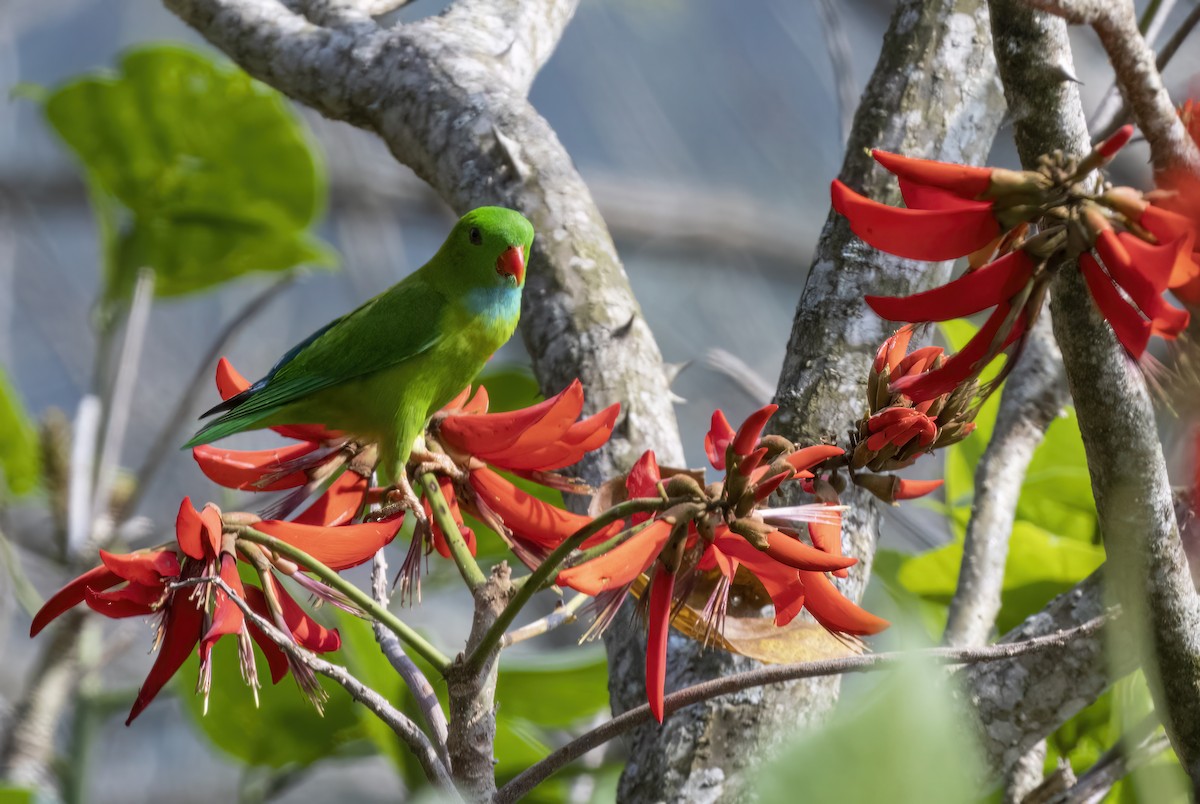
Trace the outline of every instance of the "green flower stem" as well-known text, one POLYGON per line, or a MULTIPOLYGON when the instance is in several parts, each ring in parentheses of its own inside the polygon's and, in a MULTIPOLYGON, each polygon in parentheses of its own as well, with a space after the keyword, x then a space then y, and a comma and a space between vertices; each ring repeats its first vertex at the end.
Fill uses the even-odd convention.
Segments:
POLYGON ((434 520, 443 533, 453 559, 469 588, 473 592, 483 587, 487 581, 486 577, 471 553, 455 521, 435 475, 429 472, 420 475, 420 482, 430 503, 434 520))
POLYGON ((331 569, 301 550, 285 542, 246 525, 226 525, 242 539, 263 546, 296 562, 346 597, 350 601, 386 627, 444 675, 450 666, 451 660, 369 595, 331 569))
POLYGON ((505 633, 520 611, 545 582, 554 576, 567 557, 586 540, 614 522, 637 513, 665 510, 677 504, 689 501, 689 498, 670 499, 663 497, 630 499, 609 508, 560 544, 523 582, 512 599, 489 628, 482 639, 466 659, 467 668, 478 673, 490 654, 500 643, 505 633))

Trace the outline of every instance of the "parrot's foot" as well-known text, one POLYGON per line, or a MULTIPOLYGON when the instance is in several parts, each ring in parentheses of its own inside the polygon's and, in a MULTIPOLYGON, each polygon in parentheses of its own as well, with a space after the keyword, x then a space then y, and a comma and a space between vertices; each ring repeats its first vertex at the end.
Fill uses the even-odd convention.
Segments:
POLYGON ((400 505, 404 509, 410 511, 416 517, 419 522, 424 523, 427 519, 423 505, 413 490, 406 474, 400 473, 395 484, 387 491, 387 499, 389 503, 400 505))
POLYGON ((436 452, 414 447, 410 455, 410 464, 415 464, 417 476, 427 472, 432 472, 446 476, 455 481, 461 481, 466 476, 464 470, 447 455, 441 452, 436 452))

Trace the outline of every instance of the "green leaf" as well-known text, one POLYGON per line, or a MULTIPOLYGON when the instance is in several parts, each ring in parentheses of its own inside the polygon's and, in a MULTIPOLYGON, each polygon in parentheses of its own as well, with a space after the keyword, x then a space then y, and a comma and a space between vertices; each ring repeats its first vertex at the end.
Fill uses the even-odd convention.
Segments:
POLYGON ((931 666, 913 662, 888 673, 857 711, 843 711, 825 728, 800 738, 757 772, 757 791, 762 801, 794 801, 802 790, 804 802, 812 804, 875 804, 880 801, 895 804, 957 804, 977 798, 980 767, 977 751, 967 736, 970 731, 946 688, 945 674, 931 666))
POLYGON ((37 428, 25 410, 15 390, 11 385, 5 372, 0 367, 0 472, 5 487, 10 494, 17 496, 25 495, 37 488, 40 475, 40 448, 37 428))
POLYGON ((513 656, 502 663, 497 688, 497 699, 502 702, 501 713, 507 717, 529 721, 537 726, 551 728, 567 727, 604 711, 609 705, 607 686, 607 664, 605 654, 597 645, 596 649, 578 649, 539 654, 534 660, 513 656))
MULTIPOLYGON (((265 659, 255 646, 255 655, 262 687, 257 708, 250 688, 241 679, 235 638, 221 638, 213 649, 213 678, 207 715, 204 711, 203 698, 192 690, 200 662, 194 653, 177 676, 180 696, 193 724, 218 748, 249 765, 277 768, 308 765, 328 757, 343 754, 350 745, 365 736, 358 713, 359 705, 337 684, 323 677, 317 679, 329 695, 322 716, 300 691, 290 675, 275 685, 271 684, 265 659)), ((336 652, 325 657, 332 661, 338 661, 336 652)))
POLYGON ((37 791, 31 789, 5 785, 0 785, 0 804, 35 804, 38 800, 38 796, 37 791))
POLYGON ((57 88, 44 100, 45 117, 83 164, 103 230, 120 230, 104 238, 108 244, 105 298, 110 302, 128 295, 136 269, 148 265, 157 271, 156 292, 164 296, 194 292, 251 271, 282 271, 303 263, 330 264, 333 254, 307 231, 322 211, 326 190, 323 166, 315 154, 311 139, 282 96, 234 67, 216 64, 198 53, 176 46, 151 46, 130 51, 121 58, 116 74, 93 74, 57 88), (122 214, 115 220, 111 207, 117 203, 122 214))

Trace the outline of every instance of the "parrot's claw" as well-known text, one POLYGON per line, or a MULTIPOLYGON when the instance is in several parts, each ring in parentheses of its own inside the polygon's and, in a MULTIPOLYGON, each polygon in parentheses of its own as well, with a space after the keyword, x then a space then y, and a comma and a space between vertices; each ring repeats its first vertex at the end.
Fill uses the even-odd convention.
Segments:
POLYGON ((410 463, 416 464, 416 474, 418 475, 430 472, 446 476, 455 481, 462 480, 465 476, 464 470, 445 453, 413 448, 410 457, 410 463))
POLYGON ((397 504, 409 511, 422 523, 427 520, 423 505, 414 492, 406 476, 401 474, 397 483, 387 491, 387 499, 389 503, 397 504))

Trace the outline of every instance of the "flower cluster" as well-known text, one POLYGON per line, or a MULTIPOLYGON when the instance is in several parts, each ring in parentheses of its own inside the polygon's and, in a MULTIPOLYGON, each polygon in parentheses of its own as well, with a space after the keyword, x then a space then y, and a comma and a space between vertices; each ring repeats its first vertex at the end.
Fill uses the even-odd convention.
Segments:
POLYGON ((906 353, 913 328, 906 325, 880 345, 869 374, 867 387, 868 411, 860 420, 852 437, 852 453, 850 465, 855 483, 870 490, 886 502, 921 496, 940 486, 940 481, 915 481, 864 475, 861 470, 888 472, 908 467, 922 455, 958 442, 975 430, 977 382, 968 381, 938 396, 917 403, 897 389, 909 386, 927 373, 939 371, 945 363, 942 347, 930 346, 906 353))
MULTIPOLYGON (((318 653, 337 650, 341 642, 337 631, 318 624, 290 595, 276 577, 277 571, 290 575, 308 590, 329 597, 331 592, 287 562, 270 559, 256 545, 242 542, 224 520, 219 509, 211 502, 198 512, 185 497, 176 520, 175 542, 127 554, 100 552, 101 565, 72 580, 48 600, 32 620, 31 637, 60 615, 80 603, 110 618, 155 616, 157 620, 155 643, 159 653, 136 697, 126 723, 137 717, 196 649, 201 660, 197 691, 207 696, 211 683, 211 656, 213 645, 223 636, 237 637, 243 679, 257 692, 258 680, 251 640, 257 643, 266 658, 273 683, 277 683, 291 670, 299 686, 319 706, 324 694, 308 667, 294 662, 246 618, 242 611, 222 589, 204 581, 217 576, 256 612, 304 647, 318 653), (237 561, 249 560, 259 572, 260 586, 242 583, 237 561)), ((298 545, 322 564, 347 567, 365 560, 396 533, 398 521, 355 526, 348 541, 377 545, 364 555, 348 553, 342 539, 312 538, 308 530, 294 532, 270 522, 257 522, 256 527, 276 531, 286 542, 297 536, 298 545)))
POLYGON ((1192 257, 1195 229, 1187 218, 1151 203, 1131 188, 1092 187, 1090 173, 1106 164, 1133 134, 1128 126, 1081 159, 1047 157, 1036 171, 1019 171, 961 166, 873 151, 874 159, 898 177, 906 208, 897 208, 873 202, 835 180, 832 190, 834 208, 845 216, 854 232, 873 247, 910 259, 941 260, 969 257, 969 272, 942 287, 902 298, 868 296, 866 302, 885 319, 914 323, 943 321, 992 310, 986 322, 966 346, 935 369, 893 380, 890 387, 918 403, 947 394, 979 373, 992 359, 1021 342, 1040 310, 1052 272, 1076 258, 1096 304, 1129 354, 1141 358, 1152 335, 1174 339, 1188 323, 1188 313, 1163 301, 1164 291, 1190 283, 1200 271, 1192 257))
POLYGON ((675 503, 666 509, 632 516, 630 526, 613 535, 599 534, 584 542, 582 552, 558 576, 558 584, 598 597, 600 627, 608 624, 638 576, 649 572, 646 683, 652 714, 662 722, 667 637, 670 620, 700 574, 716 572, 720 577, 704 609, 711 628, 720 629, 734 577, 740 566, 752 574, 772 600, 777 625, 786 625, 804 608, 824 627, 838 634, 862 635, 877 633, 889 624, 855 605, 839 593, 825 573, 843 574, 857 559, 843 555, 840 532, 841 506, 818 503, 778 509, 762 508, 769 496, 786 482, 813 480, 816 467, 844 453, 838 446, 820 445, 799 449, 782 437, 761 435, 776 406, 769 405, 754 413, 735 431, 718 410, 704 444, 712 467, 725 472, 724 479, 703 487, 689 472, 664 476, 653 452, 646 452, 625 478, 625 491, 630 498, 662 497, 675 503))

